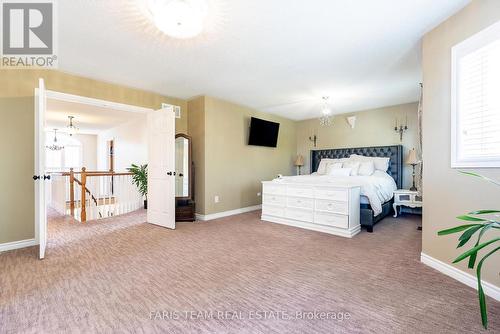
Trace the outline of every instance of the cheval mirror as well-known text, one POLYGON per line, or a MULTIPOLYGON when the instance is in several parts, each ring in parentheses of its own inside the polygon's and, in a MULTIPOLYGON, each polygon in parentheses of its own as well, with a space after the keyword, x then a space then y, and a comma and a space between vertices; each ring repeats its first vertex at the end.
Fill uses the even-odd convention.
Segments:
POLYGON ((194 185, 194 168, 192 160, 192 146, 191 137, 185 134, 177 134, 175 137, 175 185, 176 207, 176 221, 195 221, 194 185))

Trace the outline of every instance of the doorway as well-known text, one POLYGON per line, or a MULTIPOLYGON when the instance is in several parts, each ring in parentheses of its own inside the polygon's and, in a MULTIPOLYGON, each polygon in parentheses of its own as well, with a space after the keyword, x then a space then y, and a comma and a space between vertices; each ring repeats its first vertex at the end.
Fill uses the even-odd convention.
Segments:
POLYGON ((162 172, 154 170, 152 174, 157 181, 149 180, 148 184, 152 190, 148 194, 149 201, 148 222, 175 229, 174 206, 175 188, 171 191, 158 191, 158 181, 169 186, 169 179, 165 169, 174 164, 174 142, 175 124, 173 108, 156 110, 58 92, 45 89, 43 79, 39 79, 39 86, 35 91, 35 192, 35 235, 40 248, 40 258, 44 258, 48 237, 48 221, 47 216, 49 204, 53 213, 54 208, 59 214, 68 215, 77 223, 89 223, 93 220, 124 213, 142 206, 142 196, 137 196, 137 187, 133 185, 131 173, 126 170, 132 164, 151 164, 162 172), (130 133, 139 134, 137 123, 144 124, 141 139, 135 141, 121 134, 116 138, 112 135, 100 137, 98 132, 105 133, 104 127, 116 121, 116 128, 122 126, 124 117, 133 119, 130 133), (89 158, 89 149, 92 145, 92 136, 97 144, 93 151, 99 155, 92 162, 89 158), (163 138, 164 145, 155 148, 155 142, 163 138), (171 149, 164 148, 168 145, 171 136, 171 149))

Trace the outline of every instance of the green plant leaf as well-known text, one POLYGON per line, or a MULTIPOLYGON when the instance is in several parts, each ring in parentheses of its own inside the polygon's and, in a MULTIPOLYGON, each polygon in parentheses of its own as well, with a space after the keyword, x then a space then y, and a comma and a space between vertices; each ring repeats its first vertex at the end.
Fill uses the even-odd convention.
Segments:
MULTIPOLYGON (((474 246, 475 247, 479 245, 481 239, 485 232, 491 228, 495 228, 494 227, 493 225, 496 223, 490 223, 485 225, 484 225, 480 232, 478 236, 478 238, 474 246)), ((477 258, 477 253, 475 253, 471 255, 469 259, 468 266, 469 269, 473 269, 477 258)))
POLYGON ((500 210, 479 210, 477 211, 470 212, 467 214, 478 215, 485 214, 500 213, 500 210))
POLYGON ((474 233, 475 233, 482 228, 483 228, 483 225, 479 225, 470 228, 463 233, 459 238, 459 243, 457 247, 458 248, 459 248, 466 244, 470 239, 474 233))
POLYGON ((495 238, 491 240, 490 240, 475 247, 467 251, 456 258, 453 262, 454 263, 455 263, 459 262, 475 253, 476 253, 481 249, 489 245, 498 241, 500 241, 500 238, 495 238))
POLYGON ((500 182, 487 177, 477 173, 472 172, 460 171, 459 172, 463 174, 477 177, 482 178, 482 179, 494 184, 500 186, 500 182))
POLYGON ((438 235, 446 235, 455 233, 460 232, 474 226, 483 225, 481 224, 469 224, 465 225, 462 225, 447 229, 439 231, 438 230, 438 235))
POLYGON ((462 216, 457 216, 456 218, 461 220, 468 221, 477 221, 475 222, 484 221, 488 221, 485 219, 479 218, 466 215, 460 215, 462 216))
POLYGON ((487 311, 486 300, 484 292, 482 287, 481 276, 482 265, 487 258, 499 250, 500 250, 499 246, 488 253, 482 258, 478 264, 477 271, 476 270, 477 275, 478 287, 478 294, 480 307, 482 323, 484 328, 487 329, 488 323, 487 311))

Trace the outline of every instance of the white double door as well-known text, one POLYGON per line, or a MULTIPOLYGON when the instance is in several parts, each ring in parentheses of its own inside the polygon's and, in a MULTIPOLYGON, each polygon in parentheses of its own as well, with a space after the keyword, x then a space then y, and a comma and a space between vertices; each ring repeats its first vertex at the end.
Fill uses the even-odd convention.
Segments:
MULTIPOLYGON (((175 115, 172 105, 163 109, 148 112, 147 118, 148 128, 148 202, 147 222, 173 229, 175 229, 175 115)), ((46 172, 45 163, 45 114, 47 102, 47 93, 43 79, 39 79, 39 84, 35 92, 35 166, 34 170, 35 192, 35 238, 39 246, 39 259, 45 258, 47 242, 47 198, 46 194, 49 183, 49 176, 46 172)))
POLYGON ((152 224, 159 225, 168 228, 175 229, 175 121, 175 114, 172 106, 168 106, 163 109, 149 112, 147 117, 148 127, 148 198, 147 221, 152 224))

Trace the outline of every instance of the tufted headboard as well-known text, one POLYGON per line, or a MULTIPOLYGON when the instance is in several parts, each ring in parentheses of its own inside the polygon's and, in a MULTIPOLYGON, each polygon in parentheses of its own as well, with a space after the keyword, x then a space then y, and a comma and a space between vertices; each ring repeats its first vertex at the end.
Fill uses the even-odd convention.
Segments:
POLYGON ((347 158, 352 154, 375 157, 390 157, 389 168, 387 173, 393 177, 399 190, 402 189, 403 175, 403 145, 394 145, 392 146, 383 146, 369 147, 349 148, 329 149, 315 150, 311 150, 311 173, 317 171, 321 158, 347 158))

